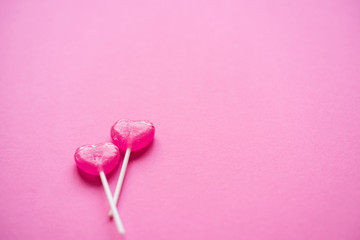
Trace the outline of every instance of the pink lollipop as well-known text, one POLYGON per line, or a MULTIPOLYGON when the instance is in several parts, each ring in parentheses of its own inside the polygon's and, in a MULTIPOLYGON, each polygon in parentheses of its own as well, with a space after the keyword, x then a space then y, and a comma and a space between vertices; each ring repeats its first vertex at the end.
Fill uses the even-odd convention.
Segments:
MULTIPOLYGON (((114 124, 111 129, 111 136, 114 143, 121 149, 119 150, 125 151, 125 154, 120 174, 115 191, 114 196, 114 203, 117 204, 117 203, 122 185, 126 170, 131 151, 136 151, 144 148, 149 145, 152 141, 154 137, 155 132, 155 128, 153 124, 149 121, 145 120, 141 121, 134 121, 125 119, 121 119, 114 124)), ((109 215, 112 216, 112 210, 110 210, 109 215)))
POLYGON ((108 183, 105 174, 109 173, 115 168, 119 161, 119 156, 120 156, 118 147, 111 143, 99 143, 101 144, 85 145, 80 147, 76 149, 74 157, 77 165, 81 170, 89 174, 96 175, 100 175, 101 180, 112 212, 114 213, 114 217, 117 228, 120 234, 124 234, 124 228, 120 219, 118 212, 114 203, 108 183))

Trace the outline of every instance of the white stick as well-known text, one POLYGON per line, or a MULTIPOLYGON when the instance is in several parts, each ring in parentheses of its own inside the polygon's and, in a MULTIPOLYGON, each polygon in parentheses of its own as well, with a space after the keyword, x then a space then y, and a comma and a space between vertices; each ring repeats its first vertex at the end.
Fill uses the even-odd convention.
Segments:
MULTIPOLYGON (((127 148, 122 165, 121 171, 119 176, 115 191, 113 201, 116 206, 119 198, 120 193, 124 178, 128 163, 131 151, 131 148, 127 148)), ((110 208, 109 215, 111 218, 112 214, 113 216, 112 211, 110 208)))
POLYGON ((117 210, 113 200, 109 186, 104 172, 102 171, 99 172, 99 173, 105 192, 107 198, 111 209, 114 215, 115 222, 118 230, 120 234, 124 234, 125 232, 124 228, 121 221, 117 210))

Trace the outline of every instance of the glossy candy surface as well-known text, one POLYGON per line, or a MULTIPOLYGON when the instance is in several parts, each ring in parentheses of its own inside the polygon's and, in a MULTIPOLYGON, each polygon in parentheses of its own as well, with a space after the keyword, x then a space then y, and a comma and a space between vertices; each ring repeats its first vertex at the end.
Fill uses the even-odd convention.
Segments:
POLYGON ((111 136, 114 142, 122 151, 126 151, 126 149, 130 147, 132 151, 136 151, 141 149, 149 145, 152 141, 154 137, 155 131, 155 127, 151 122, 146 120, 136 121, 124 119, 120 119, 114 124, 111 129, 111 136))
POLYGON ((117 146, 109 142, 105 142, 107 143, 102 143, 90 145, 85 145, 80 147, 76 149, 74 157, 77 165, 81 170, 89 174, 95 175, 99 175, 99 171, 104 171, 105 174, 109 173, 115 168, 119 161, 120 157, 119 150, 117 146))

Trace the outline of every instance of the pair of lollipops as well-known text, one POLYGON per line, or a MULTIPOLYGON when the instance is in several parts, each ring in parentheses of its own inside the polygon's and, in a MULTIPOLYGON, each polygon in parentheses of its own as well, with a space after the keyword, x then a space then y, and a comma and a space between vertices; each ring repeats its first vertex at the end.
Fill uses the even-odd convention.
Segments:
POLYGON ((74 156, 77 166, 83 171, 92 175, 99 175, 105 191, 110 207, 109 217, 113 216, 118 230, 120 234, 126 233, 116 207, 129 159, 131 151, 136 151, 144 148, 150 144, 154 137, 155 131, 154 125, 149 121, 135 121, 123 119, 118 121, 111 127, 111 136, 114 143, 108 142, 90 145, 85 145, 78 148, 77 149, 74 156), (115 191, 114 196, 112 196, 106 177, 106 175, 116 167, 120 159, 120 150, 126 153, 125 154, 115 191))

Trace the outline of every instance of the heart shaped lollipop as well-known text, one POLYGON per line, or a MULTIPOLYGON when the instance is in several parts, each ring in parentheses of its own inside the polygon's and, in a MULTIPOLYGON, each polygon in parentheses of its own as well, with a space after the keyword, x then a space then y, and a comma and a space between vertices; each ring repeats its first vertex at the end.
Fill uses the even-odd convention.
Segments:
POLYGON ((119 148, 112 143, 108 142, 109 143, 103 143, 90 145, 86 145, 79 147, 76 151, 74 156, 77 166, 83 171, 89 174, 95 175, 99 175, 99 172, 103 170, 106 175, 110 172, 115 168, 119 161, 119 148))
POLYGON ((155 131, 155 127, 151 122, 146 120, 138 121, 129 120, 125 119, 121 119, 114 124, 111 129, 111 136, 114 142, 120 149, 120 150, 125 151, 129 148, 133 151, 139 150, 145 147, 150 144, 154 137, 155 131))
MULTIPOLYGON (((150 144, 153 140, 155 132, 155 127, 150 121, 144 120, 135 121, 126 119, 121 119, 114 124, 111 129, 111 136, 114 143, 121 149, 119 150, 125 151, 125 154, 122 166, 117 184, 114 195, 114 201, 116 205, 117 203, 125 174, 127 166, 131 151, 136 151, 144 148, 150 144)), ((112 216, 112 212, 110 209, 109 215, 112 216)))
POLYGON ((89 145, 85 145, 80 147, 76 149, 74 157, 77 165, 81 170, 89 174, 96 175, 100 175, 101 180, 112 212, 114 213, 114 217, 117 228, 120 234, 124 234, 124 229, 114 202, 111 193, 105 174, 111 172, 115 168, 119 161, 119 148, 112 143, 107 142, 109 143, 104 143, 89 145))

